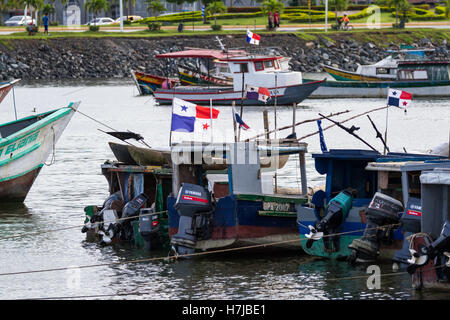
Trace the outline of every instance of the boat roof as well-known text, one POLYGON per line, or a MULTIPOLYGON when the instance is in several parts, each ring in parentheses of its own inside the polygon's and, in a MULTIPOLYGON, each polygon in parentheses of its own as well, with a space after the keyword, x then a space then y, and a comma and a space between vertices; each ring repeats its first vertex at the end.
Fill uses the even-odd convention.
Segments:
POLYGON ((172 52, 161 54, 154 56, 157 58, 208 58, 221 59, 219 60, 225 59, 231 56, 240 55, 244 55, 247 53, 242 50, 230 50, 226 51, 210 49, 202 49, 191 49, 182 51, 172 52))
POLYGON ((426 171, 421 173, 420 180, 421 184, 433 184, 450 185, 450 168, 436 167, 438 168, 435 168, 431 171, 426 171))
POLYGON ((405 60, 401 61, 398 61, 398 65, 434 65, 441 64, 445 65, 450 64, 450 60, 405 60))
POLYGON ((371 162, 366 165, 366 170, 373 171, 388 171, 392 172, 413 171, 418 171, 431 170, 438 167, 443 168, 450 168, 450 160, 427 160, 423 161, 401 161, 379 162, 371 162))
POLYGON ((242 55, 238 56, 232 56, 227 58, 221 59, 222 61, 233 62, 245 62, 254 61, 252 62, 259 61, 279 60, 280 60, 284 58, 283 56, 272 56, 260 55, 256 56, 252 55, 242 55))

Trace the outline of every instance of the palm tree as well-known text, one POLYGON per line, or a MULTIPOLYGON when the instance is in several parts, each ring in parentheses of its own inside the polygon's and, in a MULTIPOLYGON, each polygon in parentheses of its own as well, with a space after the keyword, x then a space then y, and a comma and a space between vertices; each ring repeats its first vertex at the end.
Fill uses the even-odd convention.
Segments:
POLYGON ((145 2, 148 2, 147 10, 151 10, 153 14, 154 12, 155 14, 155 22, 157 22, 157 18, 160 12, 164 12, 167 11, 167 10, 160 0, 148 0, 145 2))
POLYGON ((409 1, 407 0, 387 0, 387 3, 388 7, 395 7, 396 11, 396 25, 398 25, 398 12, 400 7, 407 5, 404 3, 409 1))
POLYGON ((3 19, 3 14, 6 10, 6 9, 11 7, 12 5, 12 1, 10 0, 0 0, 0 25, 2 25, 4 24, 3 19))
MULTIPOLYGON (((30 10, 30 14, 32 20, 33 18, 33 8, 39 11, 39 10, 43 5, 43 0, 18 0, 17 2, 16 0, 16 5, 22 5, 27 6, 30 10)), ((37 20, 36 23, 37 25, 37 20)))
POLYGON ((206 8, 206 12, 213 15, 214 17, 215 26, 216 24, 216 15, 220 13, 225 13, 227 12, 227 8, 223 3, 222 1, 217 1, 210 3, 206 8))
POLYGON ((92 12, 94 15, 94 26, 96 26, 96 22, 95 20, 99 12, 108 10, 109 6, 109 4, 107 0, 88 0, 84 5, 85 9, 89 12, 92 12))
POLYGON ((343 11, 347 9, 348 5, 348 0, 332 0, 332 4, 334 5, 335 13, 336 24, 338 21, 338 16, 337 12, 339 11, 343 11))
POLYGON ((262 2, 261 7, 262 12, 266 14, 269 12, 277 12, 281 13, 284 9, 284 3, 280 1, 274 0, 264 0, 266 1, 262 2))

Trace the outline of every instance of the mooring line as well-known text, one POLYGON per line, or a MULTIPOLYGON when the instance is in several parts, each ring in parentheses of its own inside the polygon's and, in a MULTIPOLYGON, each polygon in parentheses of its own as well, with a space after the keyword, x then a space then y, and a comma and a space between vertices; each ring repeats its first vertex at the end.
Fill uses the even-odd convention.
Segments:
MULTIPOLYGON (((54 232, 61 231, 77 228, 83 227, 87 224, 82 224, 84 225, 76 225, 58 229, 46 230, 39 232, 32 233, 28 233, 23 235, 18 235, 7 237, 0 238, 0 242, 2 240, 7 240, 11 239, 37 235, 54 232)), ((130 219, 134 219, 138 216, 131 216, 133 217, 128 217, 120 218, 113 220, 108 220, 91 223, 91 226, 94 226, 105 223, 113 223, 115 222, 122 221, 130 219)), ((166 210, 162 211, 139 215, 140 216, 147 216, 164 213, 168 211, 166 210)))
MULTIPOLYGON (((40 273, 47 272, 60 271, 74 269, 81 269, 97 267, 118 265, 122 264, 137 263, 157 261, 164 261, 172 260, 175 258, 169 257, 156 257, 152 258, 131 260, 89 265, 64 267, 47 269, 24 271, 13 272, 7 273, 0 273, 0 276, 16 275, 23 274, 40 273)), ((178 255, 177 258, 189 257, 206 255, 220 253, 238 251, 246 249, 252 249, 271 246, 295 242, 306 241, 310 239, 299 239, 287 240, 263 244, 259 244, 242 247, 231 248, 221 249, 209 251, 200 252, 196 252, 188 254, 178 255)), ((327 235, 324 235, 323 238, 328 237, 347 234, 364 231, 367 228, 363 229, 350 231, 327 235)), ((383 226, 381 227, 376 227, 368 229, 377 229, 388 226, 383 226)))

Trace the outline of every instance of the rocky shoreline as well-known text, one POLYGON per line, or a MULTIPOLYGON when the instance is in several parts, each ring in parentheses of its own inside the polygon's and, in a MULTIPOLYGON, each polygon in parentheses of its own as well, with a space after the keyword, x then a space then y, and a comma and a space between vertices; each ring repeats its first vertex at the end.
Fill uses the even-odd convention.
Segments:
MULTIPOLYGON (((25 80, 48 79, 130 78, 130 70, 134 69, 166 76, 168 72, 167 61, 163 59, 154 59, 155 54, 186 49, 190 47, 220 49, 214 36, 177 36, 173 37, 144 37, 140 38, 130 37, 78 38, 18 39, 0 41, 0 76, 3 81, 18 77, 25 80)), ((220 37, 226 48, 239 48, 252 49, 255 53, 276 54, 292 57, 290 64, 293 70, 305 72, 322 72, 321 64, 337 67, 348 70, 356 70, 358 64, 372 64, 386 57, 386 48, 397 48, 401 44, 387 43, 378 46, 369 41, 360 43, 348 37, 326 38, 318 37, 314 40, 306 40, 293 34, 272 34, 264 36, 261 46, 248 46, 243 35, 224 35, 220 37)), ((435 49, 429 56, 438 59, 450 59, 450 46, 445 43, 434 43, 426 38, 416 40, 415 46, 435 49)))

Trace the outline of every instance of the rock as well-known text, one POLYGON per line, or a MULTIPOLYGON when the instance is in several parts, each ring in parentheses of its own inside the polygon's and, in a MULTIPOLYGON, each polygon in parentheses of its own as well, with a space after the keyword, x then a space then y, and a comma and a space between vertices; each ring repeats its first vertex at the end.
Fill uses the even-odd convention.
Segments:
POLYGON ((322 57, 323 57, 324 60, 329 60, 329 55, 327 53, 323 53, 322 57))

